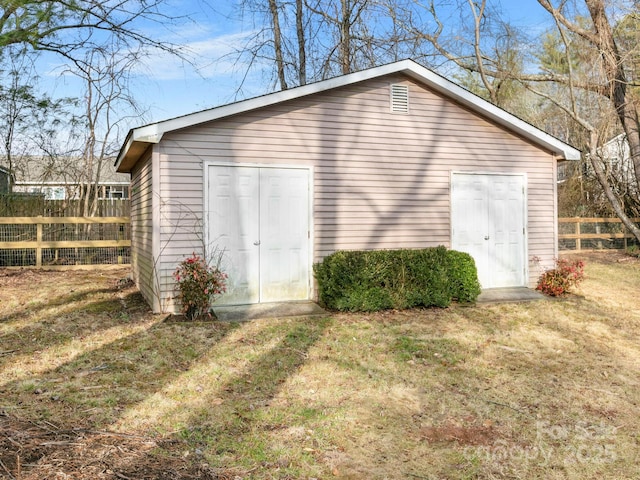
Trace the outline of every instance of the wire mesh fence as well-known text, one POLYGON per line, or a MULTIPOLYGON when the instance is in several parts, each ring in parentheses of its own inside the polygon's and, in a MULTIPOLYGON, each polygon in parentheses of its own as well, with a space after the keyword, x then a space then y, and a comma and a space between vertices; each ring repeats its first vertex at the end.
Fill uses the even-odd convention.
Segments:
MULTIPOLYGON (((608 250, 623 250, 640 247, 636 238, 631 234, 627 230, 620 220, 616 218, 559 218, 559 233, 558 238, 559 250, 564 252, 579 251, 608 250)), ((640 219, 636 218, 633 222, 638 223, 640 219)))
POLYGON ((101 265, 124 265, 130 263, 131 230, 128 217, 0 217, 0 267, 43 267, 101 265))
MULTIPOLYGON (((73 248, 51 249, 42 249, 40 265, 42 267, 69 266, 114 265, 126 265, 130 264, 130 248, 126 247, 104 247, 100 248, 73 248)), ((0 250, 0 267, 34 267, 38 266, 38 256, 36 248, 27 248, 23 249, 6 249, 0 250)))

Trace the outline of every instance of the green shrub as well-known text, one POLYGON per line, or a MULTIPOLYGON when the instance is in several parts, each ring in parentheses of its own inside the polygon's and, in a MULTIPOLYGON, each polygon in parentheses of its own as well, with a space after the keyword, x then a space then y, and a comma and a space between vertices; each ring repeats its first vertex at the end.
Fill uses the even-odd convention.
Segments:
POLYGON ((477 276, 477 272, 474 260, 469 254, 453 250, 448 250, 447 254, 449 261, 449 285, 452 298, 459 302, 466 303, 474 302, 480 293, 481 289, 477 276))
POLYGON ((374 311, 393 308, 401 309, 422 306, 446 307, 455 299, 462 302, 474 302, 480 291, 475 264, 468 254, 447 250, 443 246, 416 250, 346 251, 339 251, 327 257, 320 263, 314 265, 314 271, 318 284, 320 302, 328 308, 344 311, 374 311))

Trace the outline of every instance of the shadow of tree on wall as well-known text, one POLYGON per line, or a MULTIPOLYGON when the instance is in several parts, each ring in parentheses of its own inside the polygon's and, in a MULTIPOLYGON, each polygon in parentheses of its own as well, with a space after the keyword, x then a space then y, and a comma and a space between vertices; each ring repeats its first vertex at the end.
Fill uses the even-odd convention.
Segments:
MULTIPOLYGON (((349 123, 350 131, 335 130, 335 107, 323 107, 320 117, 324 119, 317 131, 318 138, 327 139, 321 142, 322 148, 318 156, 318 175, 326 178, 316 180, 315 205, 325 203, 336 208, 329 222, 316 219, 316 232, 322 252, 315 251, 323 256, 339 249, 350 249, 343 244, 353 242, 353 248, 360 249, 389 248, 389 243, 397 242, 398 248, 434 246, 448 242, 448 230, 443 237, 441 229, 449 225, 449 217, 434 219, 439 209, 431 207, 444 200, 448 204, 449 187, 448 172, 442 170, 438 157, 446 132, 443 122, 428 122, 419 114, 401 115, 391 114, 387 109, 368 118, 365 113, 358 122, 345 118, 349 123), (404 238, 400 230, 413 231, 413 238, 404 238), (352 238, 343 235, 349 230, 360 233, 352 238), (415 234, 433 229, 433 234, 421 236, 415 234), (441 186, 436 188, 433 184, 434 178, 439 178, 441 186), (375 175, 375 180, 363 179, 375 175), (386 118, 389 124, 379 123, 386 118), (370 152, 368 159, 362 152, 370 152), (336 136, 335 140, 329 141, 330 136, 336 136)), ((438 97, 437 112, 430 111, 432 118, 444 117, 447 101, 438 97)), ((403 78, 386 78, 385 82, 407 80, 403 78)), ((378 102, 378 108, 388 107, 388 103, 378 102)))

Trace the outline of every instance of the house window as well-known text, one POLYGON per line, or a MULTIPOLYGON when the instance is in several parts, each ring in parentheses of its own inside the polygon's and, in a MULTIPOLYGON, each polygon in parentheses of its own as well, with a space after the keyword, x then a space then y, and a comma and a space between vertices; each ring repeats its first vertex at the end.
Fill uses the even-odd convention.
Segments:
POLYGON ((390 104, 392 113, 409 114, 409 87, 406 85, 395 84, 391 84, 390 97, 390 104))
POLYGON ((33 195, 42 195, 45 200, 64 200, 67 198, 66 191, 65 187, 61 186, 28 186, 20 188, 20 187, 14 189, 16 192, 21 191, 28 194, 33 195))
POLYGON ((125 186, 120 186, 108 185, 104 187, 104 194, 103 198, 110 199, 123 199, 128 198, 128 188, 125 186))

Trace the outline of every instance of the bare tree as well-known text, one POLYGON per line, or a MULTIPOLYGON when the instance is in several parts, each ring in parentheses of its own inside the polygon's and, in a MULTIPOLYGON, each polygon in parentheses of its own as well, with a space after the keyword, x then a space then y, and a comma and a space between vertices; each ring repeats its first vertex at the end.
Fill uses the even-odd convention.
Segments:
POLYGON ((607 3, 603 0, 584 0, 585 3, 544 0, 537 1, 549 14, 555 25, 555 36, 558 48, 554 53, 561 68, 549 68, 541 63, 539 72, 522 71, 518 64, 501 57, 499 48, 491 49, 498 37, 497 32, 508 32, 508 25, 500 20, 499 10, 488 15, 489 1, 458 0, 457 6, 468 13, 462 17, 471 20, 473 35, 461 37, 442 21, 439 10, 433 0, 426 4, 419 3, 424 11, 429 13, 433 21, 431 29, 424 28, 424 24, 416 24, 412 9, 403 18, 403 28, 416 38, 427 42, 443 57, 460 69, 478 75, 491 100, 500 105, 499 90, 506 81, 517 82, 542 99, 551 103, 571 121, 574 129, 581 130, 565 140, 580 139, 589 155, 594 173, 615 213, 634 236, 640 240, 640 229, 629 219, 598 158, 600 147, 609 138, 607 133, 619 129, 626 134, 635 171, 636 184, 640 185, 640 140, 638 114, 627 72, 634 70, 630 63, 631 55, 623 55, 617 43, 614 26, 606 11, 607 3), (569 10, 571 5, 579 5, 582 9, 569 10), (605 128, 602 121, 603 117, 610 124, 605 128), (498 30, 492 30, 491 25, 501 25, 498 30), (576 61, 587 57, 589 61, 576 61), (609 113, 615 115, 611 121, 609 113))
POLYGON ((311 13, 315 15, 320 36, 326 43, 317 60, 321 65, 321 78, 327 78, 341 74, 347 74, 360 69, 374 66, 377 62, 369 47, 374 43, 369 32, 373 22, 368 22, 366 16, 374 8, 374 2, 370 0, 332 0, 328 1, 314 0, 305 0, 305 4, 311 13))
POLYGON ((75 128, 69 131, 70 138, 76 138, 81 142, 74 147, 79 154, 68 159, 78 163, 80 174, 76 182, 84 187, 79 192, 82 203, 82 215, 92 216, 96 214, 100 195, 99 186, 106 162, 112 162, 119 148, 122 135, 128 126, 128 122, 133 118, 139 119, 144 113, 131 93, 129 86, 131 69, 140 59, 140 51, 125 50, 117 42, 110 47, 89 51, 82 60, 78 60, 66 70, 66 74, 77 77, 83 85, 83 100, 84 110, 76 118, 75 128))
POLYGON ((276 0, 268 0, 272 26, 273 38, 273 45, 278 76, 281 90, 286 90, 288 87, 286 80, 282 39, 282 32, 280 26, 279 14, 278 10, 279 10, 276 0))
MULTIPOLYGON (((33 159, 40 159, 40 163, 49 166, 51 162, 60 152, 57 142, 59 126, 70 121, 71 115, 69 111, 75 103, 71 98, 53 99, 48 95, 39 91, 37 87, 38 79, 33 60, 23 47, 5 47, 4 55, 5 61, 0 74, 0 147, 1 157, 0 162, 15 176, 29 176, 33 159)), ((38 175, 46 175, 47 168, 37 168, 38 175)))
POLYGON ((295 0, 296 35, 298 50, 298 85, 305 85, 307 82, 307 69, 306 38, 304 17, 305 19, 303 4, 303 0, 295 0))
POLYGON ((5 46, 16 45, 23 45, 38 51, 49 51, 70 59, 76 59, 78 53, 100 47, 114 37, 120 43, 129 47, 144 45, 178 53, 179 49, 175 45, 157 40, 135 24, 142 19, 165 26, 174 23, 179 19, 163 14, 163 0, 117 0, 113 1, 97 0, 9 0, 0 3, 0 52, 5 46))
POLYGON ((404 50, 400 45, 406 40, 390 17, 395 11, 389 0, 297 0, 288 2, 281 0, 240 0, 242 14, 250 16, 254 23, 254 28, 244 45, 235 54, 237 61, 245 65, 246 71, 267 66, 267 70, 271 71, 273 86, 283 89, 375 66, 381 63, 401 58, 404 50), (273 70, 269 70, 269 65, 273 65, 273 70))
POLYGON ((565 45, 569 72, 564 79, 555 78, 556 81, 568 87, 570 95, 570 105, 559 99, 549 98, 563 108, 588 134, 587 148, 594 172, 615 213, 631 233, 640 241, 640 229, 631 220, 625 211, 620 199, 616 194, 599 159, 599 149, 608 138, 603 138, 595 122, 581 115, 575 100, 575 91, 581 89, 596 94, 607 101, 609 105, 615 112, 619 125, 624 132, 629 146, 630 158, 634 167, 636 181, 640 186, 640 127, 637 109, 635 108, 625 70, 625 60, 619 50, 611 23, 606 13, 604 0, 584 0, 590 17, 590 25, 584 27, 578 22, 569 18, 564 12, 562 4, 557 7, 547 0, 538 1, 552 16, 565 45), (577 35, 599 54, 598 68, 593 76, 576 84, 572 70, 569 44, 566 40, 566 31, 577 35))
POLYGON ((13 97, 3 95, 0 102, 13 109, 3 120, 13 128, 6 128, 3 140, 5 153, 11 163, 17 145, 16 128, 24 128, 31 165, 37 159, 37 170, 43 175, 62 173, 69 183, 84 185, 75 192, 82 197, 82 215, 94 215, 97 209, 98 189, 104 166, 116 152, 122 138, 122 128, 129 119, 128 113, 139 116, 140 112, 129 91, 128 81, 130 73, 143 54, 160 50, 177 56, 187 63, 192 63, 187 51, 180 46, 159 39, 156 30, 152 35, 150 25, 169 30, 170 26, 177 25, 188 18, 167 13, 167 6, 163 0, 18 0, 8 0, 0 3, 0 58, 6 63, 12 51, 19 49, 34 57, 43 52, 52 52, 65 62, 64 74, 76 76, 84 85, 82 99, 75 102, 35 97, 35 83, 24 77, 14 77, 15 83, 1 85, 2 93, 12 92, 13 97), (54 109, 72 103, 77 107, 65 109, 64 115, 52 116, 54 109))

